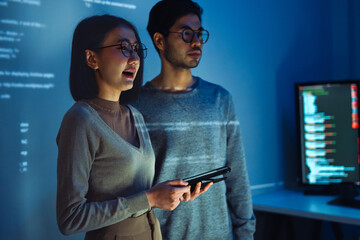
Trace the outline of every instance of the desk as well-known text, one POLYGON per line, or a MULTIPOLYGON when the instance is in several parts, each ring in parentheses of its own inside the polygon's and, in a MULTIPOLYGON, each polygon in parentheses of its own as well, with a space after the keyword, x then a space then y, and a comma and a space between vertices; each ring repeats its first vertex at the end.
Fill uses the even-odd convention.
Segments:
MULTIPOLYGON (((285 224, 287 230, 285 239, 294 239, 294 233, 291 227, 291 218, 292 216, 312 219, 317 220, 315 230, 313 237, 313 239, 320 239, 320 232, 322 221, 326 221, 330 222, 334 233, 335 239, 343 239, 343 235, 340 223, 355 225, 360 225, 360 209, 338 206, 326 204, 327 202, 336 198, 335 196, 304 195, 301 190, 292 190, 281 188, 270 190, 260 193, 253 193, 253 207, 255 211, 259 211, 280 214, 284 216, 277 225, 285 224)), ((277 229, 273 229, 271 236, 267 239, 279 239, 277 234, 280 232, 280 227, 277 229)))
POLYGON ((301 217, 334 222, 356 225, 360 225, 360 209, 331 205, 327 204, 327 202, 335 198, 335 196, 304 195, 302 191, 298 191, 281 188, 279 189, 271 190, 267 192, 253 195, 253 206, 254 210, 280 214, 301 217))

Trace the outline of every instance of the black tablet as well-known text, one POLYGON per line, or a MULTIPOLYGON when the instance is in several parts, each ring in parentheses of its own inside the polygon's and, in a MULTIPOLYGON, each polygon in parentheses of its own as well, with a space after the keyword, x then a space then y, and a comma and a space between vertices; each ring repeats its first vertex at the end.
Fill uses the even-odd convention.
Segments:
POLYGON ((200 182, 202 183, 202 187, 206 184, 210 182, 216 183, 226 179, 226 177, 214 178, 215 177, 229 173, 231 170, 231 168, 227 166, 226 166, 219 168, 215 169, 190 177, 183 179, 185 181, 189 183, 190 186, 191 184, 191 191, 193 191, 194 190, 197 183, 200 182))

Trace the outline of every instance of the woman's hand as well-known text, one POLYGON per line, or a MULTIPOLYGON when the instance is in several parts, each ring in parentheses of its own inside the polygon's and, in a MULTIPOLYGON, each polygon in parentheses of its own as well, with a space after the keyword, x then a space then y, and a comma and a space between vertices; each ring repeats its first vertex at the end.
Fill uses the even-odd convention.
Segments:
POLYGON ((190 186, 188 186, 188 183, 180 179, 172 180, 164 182, 157 184, 147 191, 146 191, 150 206, 152 207, 159 208, 172 211, 178 206, 180 202, 180 198, 182 198, 184 194, 190 194, 190 186))
POLYGON ((198 182, 193 192, 188 192, 184 193, 180 200, 181 201, 187 202, 188 201, 192 201, 196 198, 203 193, 205 193, 210 187, 213 183, 214 182, 207 183, 207 185, 203 188, 201 190, 201 182, 198 182))

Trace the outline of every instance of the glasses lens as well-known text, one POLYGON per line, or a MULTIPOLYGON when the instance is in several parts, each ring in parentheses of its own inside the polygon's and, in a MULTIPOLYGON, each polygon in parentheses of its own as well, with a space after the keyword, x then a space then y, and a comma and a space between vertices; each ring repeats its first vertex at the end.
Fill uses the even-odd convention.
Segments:
POLYGON ((126 57, 130 57, 132 53, 133 49, 132 51, 132 47, 131 44, 127 41, 122 41, 120 46, 121 48, 121 50, 124 56, 126 57))
MULTIPOLYGON (((182 33, 182 37, 184 41, 184 42, 188 43, 192 42, 194 37, 195 31, 194 31, 191 29, 184 29, 182 33)), ((199 30, 201 31, 196 31, 196 35, 200 42, 204 44, 205 43, 208 41, 209 35, 208 31, 206 30, 199 30)))
POLYGON ((201 30, 203 31, 199 31, 197 34, 197 35, 199 39, 203 44, 207 42, 209 37, 209 34, 207 30, 201 30))
POLYGON ((132 44, 129 42, 125 40, 121 42, 120 47, 120 48, 122 52, 125 57, 130 57, 133 53, 134 52, 140 57, 141 57, 145 58, 147 55, 147 50, 146 46, 142 43, 138 43, 132 44))
POLYGON ((146 58, 147 54, 147 50, 146 46, 142 43, 134 45, 134 50, 137 54, 137 55, 141 57, 146 58))
POLYGON ((184 42, 189 43, 193 40, 194 31, 191 29, 184 29, 182 33, 182 37, 184 41, 184 42))

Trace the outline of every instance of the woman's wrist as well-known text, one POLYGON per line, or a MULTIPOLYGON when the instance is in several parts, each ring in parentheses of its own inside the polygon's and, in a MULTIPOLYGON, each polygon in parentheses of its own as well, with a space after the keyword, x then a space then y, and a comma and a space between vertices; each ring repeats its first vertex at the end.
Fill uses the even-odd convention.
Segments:
POLYGON ((150 207, 153 208, 154 206, 153 196, 151 190, 147 190, 146 193, 150 207))

